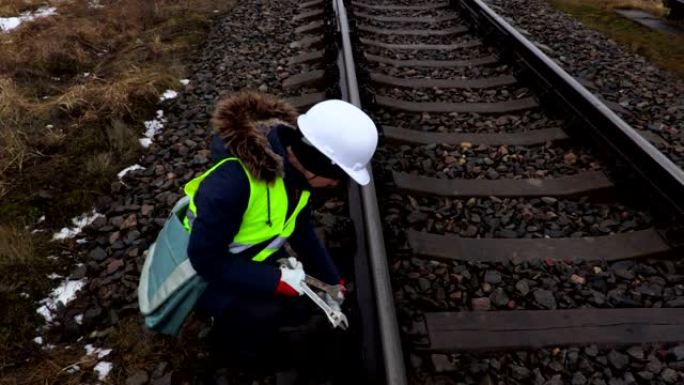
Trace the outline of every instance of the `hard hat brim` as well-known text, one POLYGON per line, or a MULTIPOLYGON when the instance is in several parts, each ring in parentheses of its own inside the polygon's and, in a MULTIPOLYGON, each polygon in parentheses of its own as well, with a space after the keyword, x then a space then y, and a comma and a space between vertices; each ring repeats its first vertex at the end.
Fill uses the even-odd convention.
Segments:
POLYGON ((370 175, 367 168, 364 168, 360 170, 356 170, 356 171, 341 165, 337 165, 350 177, 354 180, 354 181, 363 186, 370 184, 370 175))

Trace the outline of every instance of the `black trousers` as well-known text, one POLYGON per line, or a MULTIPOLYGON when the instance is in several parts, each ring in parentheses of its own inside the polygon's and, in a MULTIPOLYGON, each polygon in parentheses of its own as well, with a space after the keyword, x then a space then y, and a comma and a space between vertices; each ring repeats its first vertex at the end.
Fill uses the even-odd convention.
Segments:
POLYGON ((243 297, 237 298, 223 316, 214 320, 214 325, 210 336, 213 353, 218 360, 227 359, 227 363, 237 364, 242 368, 250 368, 258 370, 270 370, 283 368, 302 367, 324 369, 327 365, 324 359, 326 352, 335 350, 335 335, 322 312, 305 296, 299 297, 277 297, 269 298, 243 297))

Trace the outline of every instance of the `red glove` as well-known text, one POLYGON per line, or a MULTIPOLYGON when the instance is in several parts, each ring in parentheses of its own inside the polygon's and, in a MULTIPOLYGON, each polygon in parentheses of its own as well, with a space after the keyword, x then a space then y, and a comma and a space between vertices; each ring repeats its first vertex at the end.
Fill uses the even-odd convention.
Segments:
POLYGON ((295 297, 301 295, 293 288, 288 284, 284 282, 282 280, 278 282, 275 293, 278 295, 295 297))

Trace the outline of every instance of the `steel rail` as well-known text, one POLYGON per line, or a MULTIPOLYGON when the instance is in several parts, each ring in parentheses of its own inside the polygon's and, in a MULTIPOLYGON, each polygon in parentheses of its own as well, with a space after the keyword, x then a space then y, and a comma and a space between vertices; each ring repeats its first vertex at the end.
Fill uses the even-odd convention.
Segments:
MULTIPOLYGON (((371 176, 370 184, 357 188, 360 190, 367 244, 368 253, 375 292, 378 317, 378 329, 380 336, 386 384, 395 385, 406 385, 407 381, 400 336, 390 279, 385 246, 372 169, 369 164, 368 170, 371 176)), ((343 97, 349 102, 357 107, 362 108, 358 85, 350 35, 348 18, 343 0, 335 0, 335 10, 337 14, 342 44, 342 58, 344 66, 344 78, 340 80, 344 87, 343 97)))
POLYGON ((534 76, 537 81, 569 111, 591 129, 591 134, 614 153, 661 201, 653 203, 665 217, 680 220, 684 217, 684 171, 674 163, 563 69, 481 0, 452 0, 452 6, 457 6, 469 13, 475 24, 482 30, 496 32, 495 40, 503 46, 505 51, 512 52, 534 76))

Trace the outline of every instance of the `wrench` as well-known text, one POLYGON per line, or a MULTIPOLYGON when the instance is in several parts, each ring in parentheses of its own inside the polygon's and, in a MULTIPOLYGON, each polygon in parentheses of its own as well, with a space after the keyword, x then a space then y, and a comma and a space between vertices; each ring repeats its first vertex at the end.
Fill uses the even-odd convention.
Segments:
POLYGON ((341 289, 341 285, 331 285, 324 282, 310 275, 306 275, 305 280, 306 284, 310 286, 323 291, 331 297, 336 300, 338 300, 341 289))
MULTIPOLYGON (((322 290, 333 298, 336 298, 335 290, 334 286, 326 284, 315 278, 307 275, 304 281, 301 282, 301 286, 302 290, 318 307, 322 309, 333 326, 334 327, 339 327, 344 330, 346 330, 348 326, 348 321, 346 316, 339 308, 335 309, 330 306, 309 287, 309 284, 322 290)), ((290 260, 284 258, 278 260, 279 264, 293 269, 294 267, 290 260)))
POLYGON ((343 330, 346 330, 348 327, 348 322, 347 318, 344 313, 340 310, 333 309, 308 286, 306 282, 302 282, 301 285, 302 291, 320 308, 324 311, 327 317, 333 326, 334 327, 339 327, 343 330))

